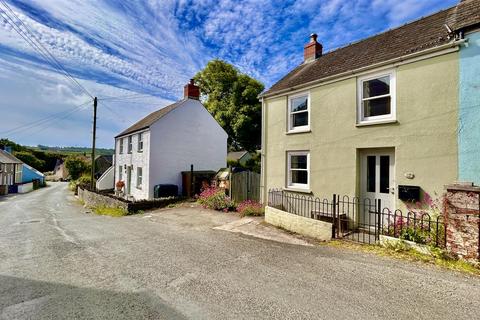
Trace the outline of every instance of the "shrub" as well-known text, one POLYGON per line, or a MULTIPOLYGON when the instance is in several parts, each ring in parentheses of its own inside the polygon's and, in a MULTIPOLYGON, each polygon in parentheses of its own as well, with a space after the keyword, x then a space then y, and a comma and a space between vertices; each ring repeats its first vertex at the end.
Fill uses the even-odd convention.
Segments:
POLYGON ((198 197, 198 203, 202 205, 205 208, 216 210, 222 210, 226 212, 231 211, 229 210, 234 210, 235 206, 234 202, 226 195, 224 189, 213 187, 205 188, 198 197))
POLYGON ((69 155, 65 161, 65 166, 69 173, 72 180, 76 180, 84 174, 84 173, 88 173, 90 167, 89 163, 80 157, 79 156, 69 155))
POLYGON ((247 200, 240 203, 237 207, 237 212, 238 212, 243 216, 260 216, 264 214, 264 209, 262 204, 258 202, 251 200, 247 200))

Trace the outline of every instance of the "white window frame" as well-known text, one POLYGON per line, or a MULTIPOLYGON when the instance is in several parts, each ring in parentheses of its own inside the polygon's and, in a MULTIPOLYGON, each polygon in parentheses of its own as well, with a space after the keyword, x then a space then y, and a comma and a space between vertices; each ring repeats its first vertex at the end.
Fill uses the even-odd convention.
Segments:
POLYGON ((369 74, 361 77, 358 77, 357 82, 357 124, 371 124, 394 121, 396 120, 396 74, 395 70, 385 70, 387 71, 378 72, 373 74, 369 74), (385 95, 376 96, 372 98, 363 99, 363 83, 367 81, 377 79, 385 76, 389 76, 390 82, 390 93, 385 95), (390 97, 390 114, 383 115, 377 116, 365 117, 364 114, 363 101, 378 99, 386 97, 390 97))
POLYGON ((137 189, 142 189, 143 179, 143 168, 141 167, 137 167, 137 178, 136 185, 137 189), (138 173, 141 172, 141 174, 138 173))
POLYGON ((119 176, 118 177, 119 181, 123 181, 123 166, 119 165, 118 167, 119 171, 117 172, 119 172, 119 176))
POLYGON ((308 151, 288 151, 287 154, 287 188, 305 189, 309 189, 310 185, 310 181, 311 177, 310 172, 310 152, 308 151), (307 156, 307 168, 305 169, 292 169, 291 166, 291 156, 307 156), (292 178, 291 171, 295 171, 293 170, 300 171, 307 171, 307 184, 294 183, 292 182, 292 178))
POLYGON ((124 138, 120 138, 119 141, 119 154, 123 154, 124 150, 124 138))
POLYGON ((287 113, 288 121, 288 128, 287 132, 290 133, 303 132, 310 131, 311 115, 311 103, 310 92, 303 92, 294 95, 288 96, 288 104, 287 109, 288 107, 287 113), (291 110, 292 106, 292 100, 300 97, 304 97, 306 96, 307 98, 307 110, 305 111, 301 111, 293 112, 293 114, 291 110), (303 112, 307 112, 308 114, 308 121, 307 125, 295 127, 293 127, 292 115, 294 114, 301 113, 303 112))
POLYGON ((143 138, 143 132, 139 132, 141 133, 138 133, 137 138, 138 139, 137 144, 137 152, 143 152, 144 141, 143 138))
POLYGON ((127 137, 127 153, 130 154, 133 152, 133 136, 131 135, 127 137))

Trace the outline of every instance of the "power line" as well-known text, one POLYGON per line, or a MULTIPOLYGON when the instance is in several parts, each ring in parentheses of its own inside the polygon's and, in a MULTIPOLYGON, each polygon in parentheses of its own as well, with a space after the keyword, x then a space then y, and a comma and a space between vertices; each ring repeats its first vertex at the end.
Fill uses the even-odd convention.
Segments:
MULTIPOLYGON (((52 126, 51 125, 50 123, 43 123, 40 127, 26 135, 22 135, 17 136, 17 140, 18 138, 22 139, 31 136, 35 134, 52 126)), ((64 120, 68 118, 74 114, 76 112, 74 111, 79 111, 81 110, 83 106, 78 106, 75 110, 71 110, 71 111, 56 119, 51 119, 54 120, 64 120)), ((91 101, 87 102, 90 103, 90 102, 91 101)), ((34 127, 30 128, 31 129, 34 127)))
POLYGON ((93 95, 74 78, 58 60, 37 38, 32 30, 21 20, 4 0, 0 0, 4 6, 20 23, 26 30, 25 32, 15 21, 13 17, 9 15, 6 11, 0 8, 1 12, 8 18, 5 19, 20 36, 31 46, 46 59, 47 63, 76 85, 85 93, 93 99, 93 95), (52 64, 52 60, 56 65, 56 66, 52 64))
POLYGON ((7 134, 13 134, 17 131, 28 130, 45 124, 48 123, 53 120, 60 119, 61 117, 65 115, 69 115, 74 112, 86 105, 90 103, 90 101, 88 101, 84 103, 73 108, 68 111, 63 111, 56 113, 50 115, 41 119, 36 120, 22 125, 2 132, 0 132, 0 134, 4 135, 7 134))
POLYGON ((101 97, 98 99, 103 101, 106 100, 114 100, 133 99, 139 99, 143 98, 154 97, 153 95, 147 94, 135 93, 137 94, 132 94, 121 96, 111 96, 101 97))

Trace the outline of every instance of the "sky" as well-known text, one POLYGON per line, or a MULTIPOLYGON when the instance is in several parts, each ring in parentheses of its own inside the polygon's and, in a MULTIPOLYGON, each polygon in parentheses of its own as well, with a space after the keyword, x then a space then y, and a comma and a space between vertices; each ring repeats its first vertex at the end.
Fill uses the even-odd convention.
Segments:
POLYGON ((0 0, 0 138, 7 138, 25 145, 78 146, 91 146, 92 104, 90 95, 98 97, 97 147, 113 147, 114 136, 149 113, 182 98, 183 86, 212 59, 219 58, 233 64, 241 71, 264 82, 266 89, 303 61, 303 47, 312 32, 316 33, 326 52, 454 5, 458 0, 292 0, 286 1, 180 0, 0 0), (47 49, 65 70, 39 53, 43 48, 47 49), (34 39, 37 49, 16 32, 16 27, 27 40, 34 39))

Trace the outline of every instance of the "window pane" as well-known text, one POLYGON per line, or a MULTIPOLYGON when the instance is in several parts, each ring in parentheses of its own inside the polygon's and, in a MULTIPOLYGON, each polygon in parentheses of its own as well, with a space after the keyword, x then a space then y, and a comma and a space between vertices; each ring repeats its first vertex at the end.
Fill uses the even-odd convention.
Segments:
POLYGON ((292 117, 292 125, 293 127, 306 126, 308 125, 308 112, 301 112, 303 113, 293 114, 292 117))
POLYGON ((385 98, 380 98, 371 100, 363 101, 364 117, 368 117, 384 115, 389 115, 391 112, 391 101, 390 97, 383 97, 385 98))
POLYGON ((367 192, 375 192, 376 190, 375 186, 376 174, 375 170, 376 164, 376 156, 367 156, 367 192))
POLYGON ((299 171, 293 170, 291 171, 292 183, 299 184, 308 184, 308 172, 306 171, 299 171))
POLYGON ((295 112, 305 110, 307 110, 308 102, 308 97, 304 96, 306 97, 300 97, 291 99, 291 112, 295 112))
POLYGON ((390 81, 389 76, 379 78, 375 79, 366 81, 363 82, 363 98, 373 97, 381 95, 389 94, 390 90, 389 91, 390 84, 389 86, 390 81))
POLYGON ((390 165, 390 157, 388 156, 380 156, 380 193, 389 193, 390 171, 389 169, 390 165))
POLYGON ((290 163, 291 169, 307 169, 307 156, 305 155, 292 155, 291 158, 290 163))

